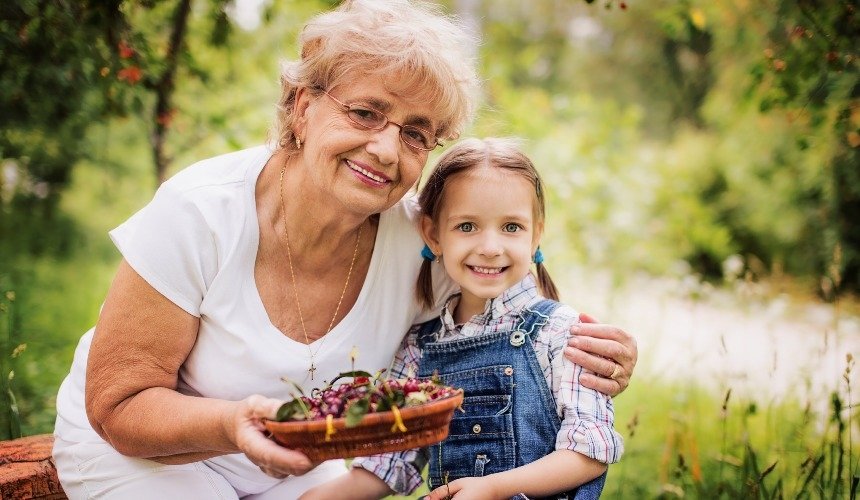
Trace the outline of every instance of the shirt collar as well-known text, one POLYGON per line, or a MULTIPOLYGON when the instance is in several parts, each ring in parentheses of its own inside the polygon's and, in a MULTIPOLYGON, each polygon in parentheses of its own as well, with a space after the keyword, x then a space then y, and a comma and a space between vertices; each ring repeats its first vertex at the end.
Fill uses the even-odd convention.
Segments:
MULTIPOLYGON (((522 281, 507 290, 497 298, 487 300, 484 312, 471 318, 467 323, 485 325, 509 314, 517 312, 532 302, 539 294, 533 275, 529 273, 522 281)), ((442 334, 453 330, 458 327, 454 321, 453 314, 459 302, 461 294, 457 293, 447 299, 441 314, 441 319, 444 327, 442 334)))

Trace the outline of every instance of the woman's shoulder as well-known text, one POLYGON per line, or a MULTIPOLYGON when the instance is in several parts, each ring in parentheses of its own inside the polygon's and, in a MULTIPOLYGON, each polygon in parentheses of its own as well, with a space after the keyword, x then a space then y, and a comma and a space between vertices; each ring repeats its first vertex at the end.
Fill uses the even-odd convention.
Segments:
POLYGON ((253 207, 253 192, 257 176, 270 155, 269 149, 264 146, 222 155, 198 162, 180 171, 162 184, 151 201, 112 232, 113 238, 125 239, 139 230, 154 237, 192 231, 199 236, 198 241, 213 241, 224 248, 232 248, 231 241, 241 237, 253 207))
POLYGON ((419 255, 423 242, 420 237, 418 221, 420 212, 418 208, 417 200, 414 195, 408 195, 399 201, 393 206, 385 211, 382 215, 384 222, 382 225, 383 231, 387 232, 387 237, 396 242, 392 250, 397 251, 402 251, 401 247, 405 245, 411 248, 414 247, 416 255, 419 255))
POLYGON ((416 229, 420 215, 420 208, 418 204, 418 198, 416 193, 409 193, 385 212, 385 215, 396 221, 398 223, 415 227, 416 229))
MULTIPOLYGON (((258 174, 273 152, 266 146, 259 146, 224 154, 198 161, 179 171, 162 184, 163 188, 186 193, 209 187, 227 186, 244 184, 249 181, 249 174, 258 174)), ((251 175, 254 181, 256 180, 256 175, 251 175)))

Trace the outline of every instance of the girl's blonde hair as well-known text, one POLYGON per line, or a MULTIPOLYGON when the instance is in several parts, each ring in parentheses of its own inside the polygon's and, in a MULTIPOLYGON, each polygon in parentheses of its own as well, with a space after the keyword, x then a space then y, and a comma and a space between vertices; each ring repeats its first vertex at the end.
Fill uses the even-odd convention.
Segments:
MULTIPOLYGON (((429 217, 437 227, 447 183, 454 176, 479 168, 501 169, 522 176, 534 186, 535 196, 534 210, 535 222, 542 225, 545 219, 545 196, 540 176, 532 161, 520 150, 520 141, 513 138, 471 138, 459 142, 441 156, 419 195, 419 204, 422 216, 429 217)), ((417 283, 417 298, 424 307, 430 309, 434 304, 431 267, 432 261, 425 259, 422 264, 417 283)), ((537 263, 536 268, 538 284, 543 296, 554 300, 559 300, 558 291, 543 263, 537 263)))
POLYGON ((479 84, 473 54, 478 42, 458 19, 443 13, 438 5, 415 0, 345 0, 337 9, 318 15, 306 24, 300 36, 301 60, 283 63, 280 77, 281 93, 277 106, 277 116, 272 133, 275 146, 294 151, 293 113, 297 89, 304 88, 315 94, 347 82, 356 75, 395 76, 398 89, 410 92, 431 105, 442 118, 436 135, 443 139, 454 139, 473 117, 479 84))

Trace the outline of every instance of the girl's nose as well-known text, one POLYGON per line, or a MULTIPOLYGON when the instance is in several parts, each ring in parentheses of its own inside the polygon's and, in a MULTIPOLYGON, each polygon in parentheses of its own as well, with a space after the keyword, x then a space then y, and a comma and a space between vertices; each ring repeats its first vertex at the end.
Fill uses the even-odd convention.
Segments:
POLYGON ((503 248, 497 235, 495 235, 491 230, 484 233, 479 245, 478 251, 481 256, 494 257, 501 255, 503 252, 503 248))

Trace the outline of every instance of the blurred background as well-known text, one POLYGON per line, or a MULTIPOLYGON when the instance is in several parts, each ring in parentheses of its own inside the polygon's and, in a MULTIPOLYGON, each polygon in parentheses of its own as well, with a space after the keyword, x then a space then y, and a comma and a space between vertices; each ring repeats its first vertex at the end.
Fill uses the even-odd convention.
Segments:
MULTIPOLYGON (((616 426, 626 439, 626 455, 610 472, 605 498, 855 498, 860 478, 857 355, 860 351, 860 85, 858 74, 859 23, 856 2, 837 0, 630 0, 448 0, 439 3, 468 22, 483 38, 476 50, 485 82, 479 119, 465 135, 514 135, 526 138, 526 148, 549 185, 549 210, 543 250, 566 303, 635 334, 641 357, 631 387, 616 399, 616 426)), ((274 114, 279 60, 296 58, 296 33, 309 17, 339 2, 318 0, 11 0, 0 5, 0 439, 52 431, 55 393, 69 367, 77 338, 93 324, 119 258, 106 233, 148 202, 161 181, 197 160, 264 142, 274 114)))

